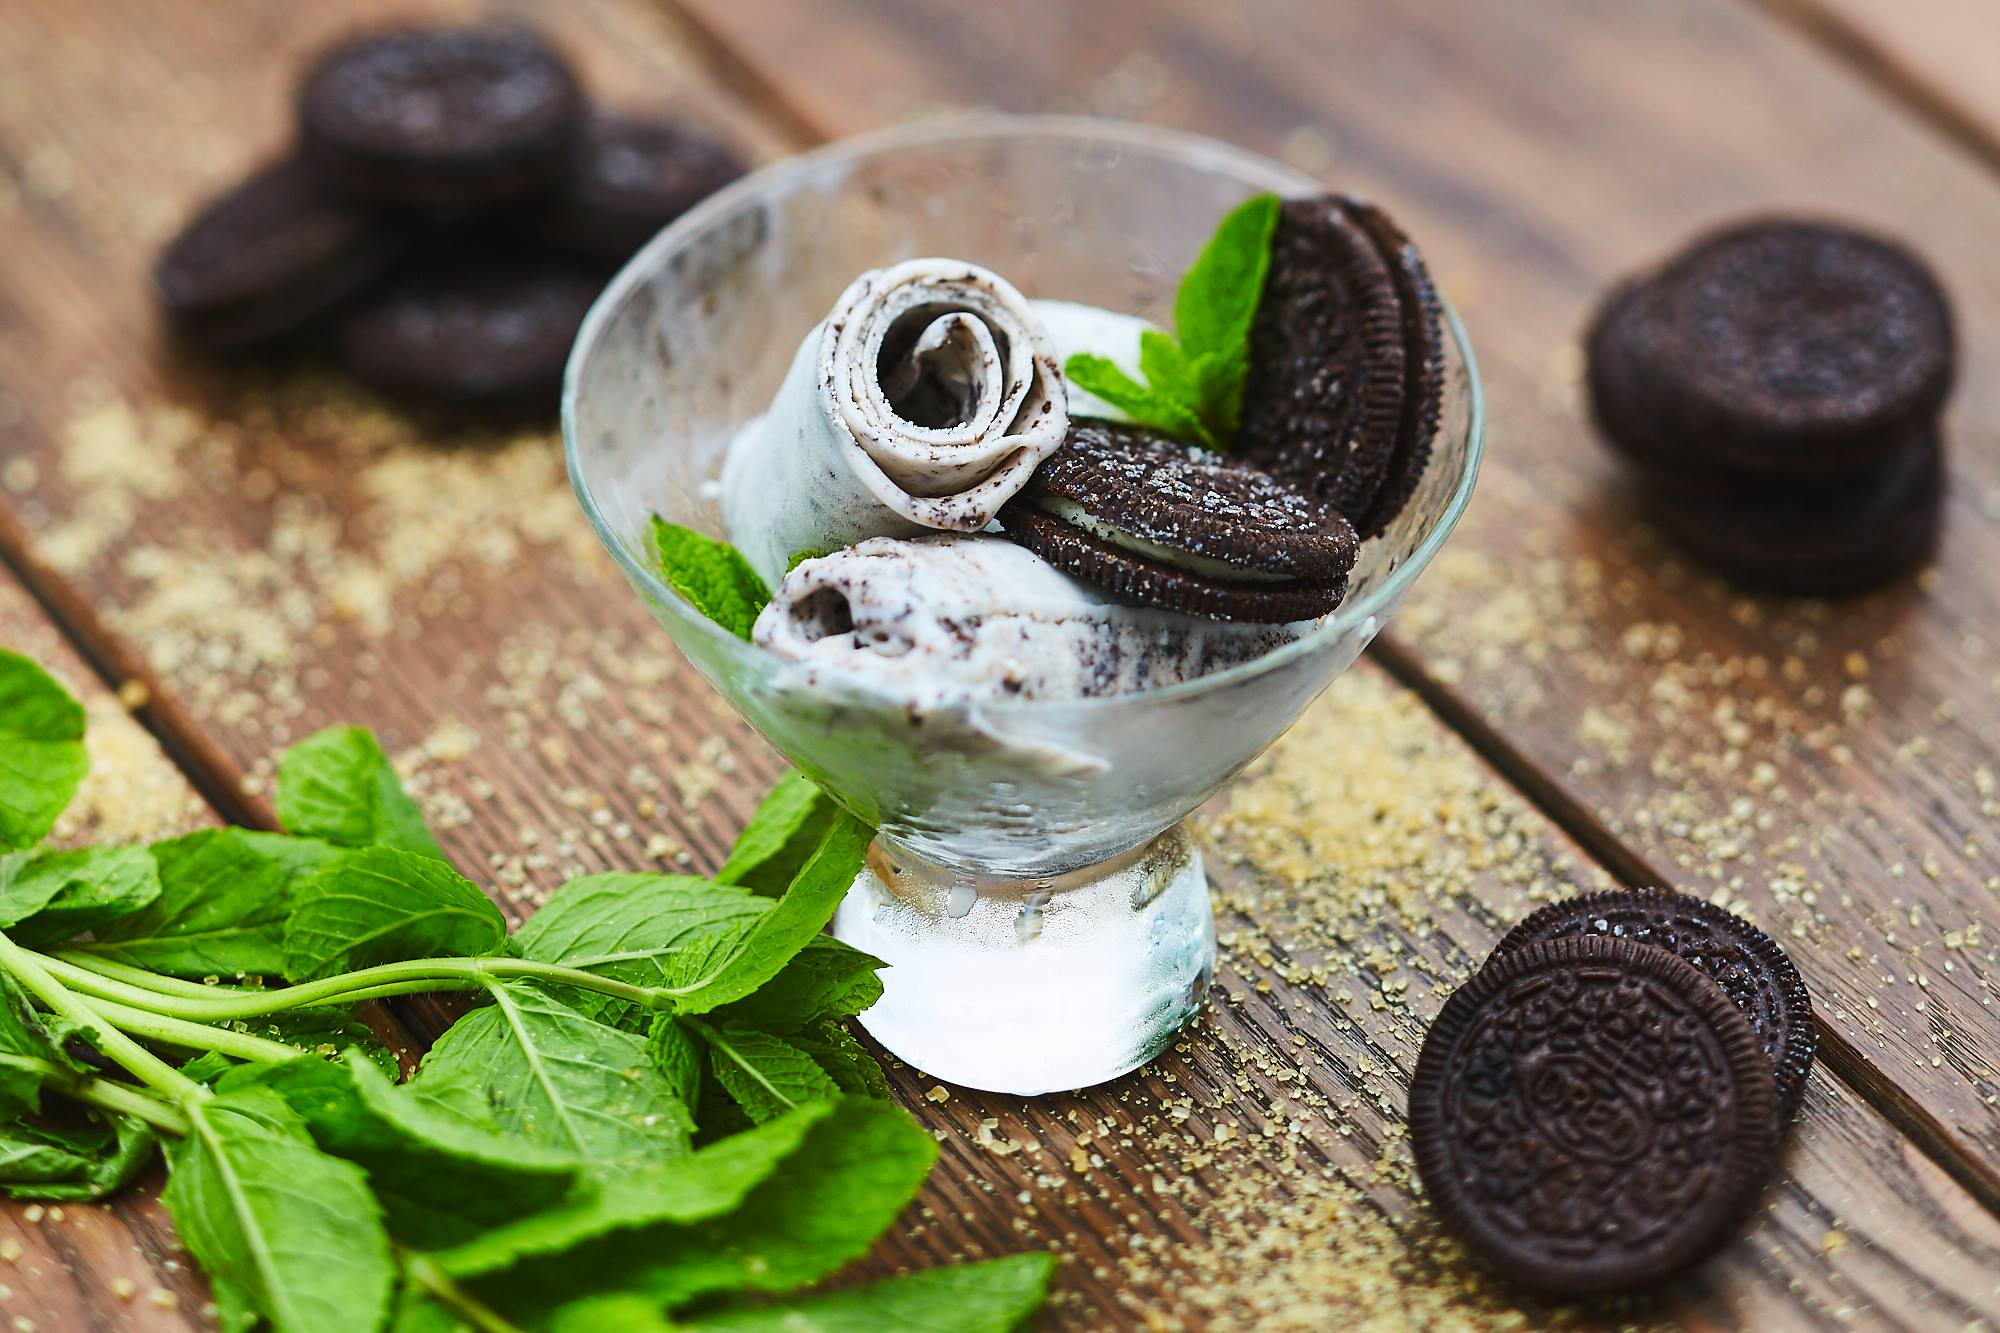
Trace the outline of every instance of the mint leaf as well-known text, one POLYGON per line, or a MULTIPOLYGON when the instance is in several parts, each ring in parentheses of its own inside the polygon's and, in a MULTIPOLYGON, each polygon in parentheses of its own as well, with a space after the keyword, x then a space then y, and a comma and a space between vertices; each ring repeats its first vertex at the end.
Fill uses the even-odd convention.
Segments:
POLYGON ((749 640, 756 618, 770 599, 770 590, 734 546, 655 516, 651 528, 656 563, 665 580, 703 614, 739 638, 749 640))
POLYGON ((683 1333, 687 1326, 667 1318, 657 1302, 640 1295, 614 1293, 587 1296, 552 1313, 549 1325, 550 1333, 683 1333))
POLYGON ((367 1024, 347 1010, 329 1006, 311 1006, 231 1021, 228 1028, 270 1040, 283 1042, 323 1057, 334 1058, 346 1052, 358 1053, 393 1080, 402 1071, 394 1053, 384 1046, 367 1024))
POLYGON ((506 921, 486 894, 440 859, 383 845, 352 851, 333 861, 297 888, 284 928, 285 976, 296 983, 403 959, 453 955, 482 956, 501 951, 507 943, 506 921))
POLYGON ((715 879, 720 884, 739 884, 771 897, 780 894, 823 839, 838 809, 812 779, 794 769, 776 781, 737 838, 715 879))
POLYGON ((830 1103, 810 1106, 677 1159, 601 1181, 597 1189, 484 1234, 460 1246, 432 1256, 445 1271, 458 1278, 497 1274, 534 1259, 569 1254, 584 1244, 622 1231, 695 1223, 729 1214, 788 1157, 799 1151, 814 1127, 822 1122, 842 1123, 846 1108, 830 1103))
POLYGON ((390 846, 444 860, 414 801, 410 798, 372 733, 362 727, 326 728, 292 747, 280 758, 276 798, 279 820, 290 833, 320 838, 347 847, 390 846))
POLYGON ((859 1015, 880 999, 884 988, 876 972, 887 964, 828 936, 814 936, 774 977, 750 995, 717 1011, 717 1018, 732 1025, 756 1027, 773 1033, 789 1034, 824 1019, 859 1015))
POLYGON ((26 992, 9 973, 0 973, 0 1118, 11 1119, 40 1110, 40 1094, 49 1077, 48 1066, 86 1073, 90 1067, 67 1052, 67 1043, 72 1033, 67 1025, 34 1009, 26 992))
POLYGON ((890 1095, 887 1079, 875 1057, 842 1025, 832 1020, 823 1020, 786 1036, 786 1040, 793 1046, 809 1055, 845 1094, 887 1101, 890 1095))
POLYGON ((343 853, 325 842, 237 828, 205 830, 151 845, 162 892, 144 909, 95 927, 93 940, 74 946, 123 963, 182 977, 276 975, 284 970, 283 928, 295 887, 343 853))
POLYGON ((1075 384, 1115 407, 1137 423, 1217 451, 1227 446, 1240 422, 1250 334, 1270 263, 1270 245, 1281 207, 1276 195, 1259 195, 1247 200, 1225 216, 1180 283, 1175 302, 1176 336, 1149 329, 1140 334, 1140 369, 1149 382, 1142 386, 1105 357, 1087 353, 1072 354, 1063 370, 1075 384))
POLYGON ((68 1131, 17 1123, 0 1130, 0 1186, 11 1199, 50 1202, 83 1202, 97 1200, 127 1186, 151 1162, 158 1147, 158 1137, 150 1127, 133 1117, 118 1115, 98 1124, 68 1131))
POLYGON ((701 1014, 750 995, 773 977, 821 931, 861 868, 873 830, 844 812, 838 814, 819 847, 794 877, 785 894, 766 912, 707 938, 702 949, 683 949, 671 955, 659 984, 669 992, 678 1013, 701 1014))
POLYGON ((1269 269, 1271 240, 1281 211, 1277 196, 1266 194, 1249 198, 1225 216, 1179 284, 1175 304, 1176 336, 1190 363, 1211 357, 1222 363, 1247 364, 1247 343, 1269 269))
POLYGON ((19 942, 39 947, 63 940, 140 909, 159 897, 161 888, 157 865, 145 847, 127 846, 23 853, 0 857, 0 924, 19 942))
POLYGON ((522 1215, 560 1202, 579 1176, 577 1160, 505 1134, 412 1087, 398 1087, 364 1055, 351 1051, 340 1064, 310 1057, 279 1064, 233 1070, 218 1086, 225 1092, 250 1084, 269 1088, 287 1101, 322 1150, 362 1166, 382 1206, 390 1234, 409 1244, 426 1249, 453 1246, 522 1215))
POLYGON ((787 559, 786 574, 808 560, 822 558, 836 553, 843 548, 837 547, 808 547, 793 552, 787 559))
POLYGON ((788 1044, 784 1038, 747 1028, 719 1027, 694 1021, 690 1024, 708 1048, 708 1072, 754 1123, 760 1124, 813 1102, 838 1096, 839 1088, 808 1054, 788 1044))
POLYGON ((674 1325, 691 1333, 928 1333, 947 1328, 956 1333, 1009 1333, 1042 1306, 1055 1266, 1054 1255, 1037 1253, 932 1269, 786 1303, 709 1312, 674 1325))
POLYGON ((679 1100, 690 1108, 698 1108, 702 1092, 702 1048, 684 1021, 668 1013, 655 1016, 648 1034, 646 1048, 651 1063, 665 1078, 679 1100))
POLYGON ((610 1176, 687 1153, 694 1121, 666 1079, 648 1060, 643 1038, 597 1022, 530 984, 511 983, 492 987, 493 1004, 470 1013, 453 1025, 426 1055, 411 1085, 440 1103, 477 1118, 488 1116, 499 1130, 584 1160, 590 1168, 610 1176))
POLYGON ((72 797, 90 765, 84 745, 85 713, 75 699, 37 664, 16 653, 0 650, 0 851, 27 849, 44 838, 72 797))
MULTIPOLYGON (((913 1197, 937 1156, 937 1142, 900 1110, 879 1102, 848 1100, 812 1126, 799 1148, 788 1155, 734 1209, 692 1225, 670 1223, 621 1229, 474 1282, 474 1292, 528 1328, 571 1302, 577 1273, 590 1273, 596 1291, 640 1294, 670 1308, 712 1291, 786 1292, 815 1282, 864 1254, 913 1197)), ((702 1151, 720 1153, 746 1136, 737 1136, 702 1151)))
POLYGON ((298 1116, 273 1091, 254 1087, 187 1104, 191 1135, 169 1151, 170 1177, 163 1197, 183 1241, 214 1282, 224 1328, 248 1328, 254 1311, 281 1333, 351 1333, 386 1323, 396 1271, 380 1212, 360 1168, 325 1154, 314 1145, 298 1116))
MULTIPOLYGON (((515 936, 514 943, 522 958, 571 967, 638 985, 656 985, 677 972, 676 956, 691 950, 703 957, 771 910, 771 904, 740 887, 718 885, 695 877, 639 873, 608 873, 577 878, 562 886, 515 936)), ((578 991, 566 994, 567 1001, 586 1015, 619 1026, 640 1026, 651 1019, 623 1001, 578 991)))

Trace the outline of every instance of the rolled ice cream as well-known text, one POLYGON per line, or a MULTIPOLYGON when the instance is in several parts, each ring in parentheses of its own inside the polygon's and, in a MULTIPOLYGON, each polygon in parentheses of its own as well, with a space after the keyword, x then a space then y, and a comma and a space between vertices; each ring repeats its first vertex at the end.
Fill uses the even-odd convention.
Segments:
POLYGON ((835 549, 872 536, 979 531, 1064 441, 1070 414, 1056 352, 1032 306, 1013 286, 987 269, 959 260, 917 259, 863 274, 844 292, 826 319, 805 337, 767 414, 745 427, 732 443, 722 474, 722 509, 727 529, 754 569, 774 585, 798 551, 835 549))
POLYGON ((1252 659, 1295 637, 1294 628, 1209 621, 1118 603, 1017 545, 992 537, 938 535, 913 539, 875 538, 820 558, 805 560, 786 575, 754 626, 754 642, 809 669, 819 682, 859 687, 887 695, 916 710, 982 702, 1099 697, 1161 687, 1252 659))

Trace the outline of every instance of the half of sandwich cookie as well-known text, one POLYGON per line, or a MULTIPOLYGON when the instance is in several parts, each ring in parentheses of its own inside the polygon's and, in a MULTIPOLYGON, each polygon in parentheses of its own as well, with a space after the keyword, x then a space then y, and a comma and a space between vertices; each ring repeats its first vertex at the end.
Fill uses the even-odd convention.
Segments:
POLYGON ((1358 543, 1353 524, 1337 509, 1257 467, 1133 426, 1084 419, 1073 423, 1066 446, 1041 465, 1027 488, 999 513, 999 522, 1011 537, 1066 572, 1132 602, 1216 619, 1275 624, 1314 618, 1332 611, 1343 597, 1358 543))

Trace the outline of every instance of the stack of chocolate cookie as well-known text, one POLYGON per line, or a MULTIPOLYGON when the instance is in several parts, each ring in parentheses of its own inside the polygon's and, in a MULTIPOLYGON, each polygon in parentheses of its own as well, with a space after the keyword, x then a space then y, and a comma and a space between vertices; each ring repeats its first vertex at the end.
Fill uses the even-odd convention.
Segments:
POLYGON ((1515 1280, 1564 1296, 1607 1294, 1649 1286, 1700 1261, 1729 1237, 1756 1202, 1775 1165, 1777 1140, 1800 1104, 1817 1043, 1810 999, 1800 975, 1771 937, 1708 902, 1659 889, 1583 895, 1539 910, 1507 935, 1477 975, 1449 998, 1423 1044, 1410 1094, 1410 1128, 1419 1174, 1441 1220, 1473 1249, 1515 1280))
POLYGON ((158 301, 180 335, 211 352, 234 355, 326 334, 350 372, 385 391, 453 409, 552 409, 564 362, 577 327, 611 271, 665 223, 743 170, 734 155, 704 135, 672 121, 628 117, 591 108, 566 60, 535 32, 510 25, 395 30, 350 40, 320 55, 300 85, 294 150, 207 205, 166 248, 154 270, 158 301))
POLYGON ((1669 536, 1722 573, 1755 587, 1803 595, 1833 595, 1869 587, 1917 567, 1935 547, 1946 480, 1938 421, 1955 373, 1955 340, 1949 302, 1922 260, 1893 242, 1825 223, 1766 218, 1709 234, 1655 271, 1615 288, 1597 312, 1586 338, 1592 408, 1605 440, 1631 464, 1646 513, 1669 536))

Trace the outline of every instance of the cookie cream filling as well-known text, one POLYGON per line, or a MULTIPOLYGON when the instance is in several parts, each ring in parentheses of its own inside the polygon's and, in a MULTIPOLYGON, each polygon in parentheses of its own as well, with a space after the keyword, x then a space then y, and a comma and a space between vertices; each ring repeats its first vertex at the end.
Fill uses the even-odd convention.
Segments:
POLYGON ((1175 550, 1114 526, 1090 514, 1075 502, 1057 496, 1037 495, 1030 500, 1038 508, 1074 527, 1129 552, 1207 579, 1226 582, 1272 584, 1296 582, 1291 576, 1247 569, 1224 561, 1175 550))

